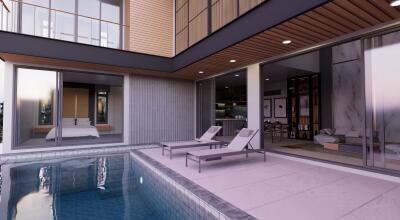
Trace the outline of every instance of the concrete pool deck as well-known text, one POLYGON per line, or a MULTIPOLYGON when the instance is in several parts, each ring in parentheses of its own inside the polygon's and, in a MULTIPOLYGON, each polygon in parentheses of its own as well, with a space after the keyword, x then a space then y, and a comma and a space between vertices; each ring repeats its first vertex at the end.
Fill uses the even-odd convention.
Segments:
MULTIPOLYGON (((189 161, 189 166, 185 168, 185 153, 191 149, 175 150, 172 161, 168 156, 161 156, 161 148, 139 150, 148 156, 203 187, 223 199, 259 219, 343 219, 347 220, 366 219, 400 219, 400 183, 369 177, 309 164, 291 160, 272 155, 267 155, 267 162, 263 163, 263 156, 259 154, 250 154, 247 161, 243 155, 229 157, 216 161, 204 162, 202 166, 202 173, 197 173, 197 164, 189 161)), ((201 148, 192 149, 196 150, 201 148)))

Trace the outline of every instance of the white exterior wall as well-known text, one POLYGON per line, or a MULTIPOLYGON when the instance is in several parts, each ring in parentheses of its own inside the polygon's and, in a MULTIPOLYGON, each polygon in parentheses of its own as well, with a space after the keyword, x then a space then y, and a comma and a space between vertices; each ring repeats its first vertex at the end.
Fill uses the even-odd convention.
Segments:
POLYGON ((247 98, 248 120, 248 128, 256 130, 259 130, 258 134, 255 136, 251 142, 252 147, 256 149, 261 148, 261 140, 260 136, 261 128, 261 107, 260 109, 261 103, 261 99, 260 95, 261 87, 260 81, 261 79, 260 68, 260 64, 254 64, 247 67, 247 98))

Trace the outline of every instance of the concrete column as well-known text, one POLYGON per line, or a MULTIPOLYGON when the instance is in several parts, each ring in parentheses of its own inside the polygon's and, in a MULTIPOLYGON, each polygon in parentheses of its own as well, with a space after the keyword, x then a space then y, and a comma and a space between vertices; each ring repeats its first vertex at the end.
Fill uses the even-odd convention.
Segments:
POLYGON ((0 154, 10 153, 11 151, 12 140, 13 122, 13 114, 14 104, 13 99, 14 83, 14 67, 13 63, 7 62, 5 62, 4 71, 4 101, 3 124, 3 144, 1 149, 0 150, 0 154))
POLYGON ((259 130, 257 134, 250 143, 255 149, 259 149, 263 147, 261 140, 262 135, 260 135, 262 131, 262 121, 261 114, 262 116, 261 107, 262 103, 261 102, 261 90, 262 86, 260 70, 260 64, 254 64, 247 67, 247 106, 248 114, 247 112, 248 124, 248 128, 256 130, 259 130))
POLYGON ((123 121, 124 121, 123 126, 123 140, 124 144, 131 144, 131 137, 130 126, 131 122, 130 115, 131 110, 130 103, 130 76, 129 74, 125 74, 124 77, 124 102, 123 109, 124 107, 123 118, 124 116, 123 121))

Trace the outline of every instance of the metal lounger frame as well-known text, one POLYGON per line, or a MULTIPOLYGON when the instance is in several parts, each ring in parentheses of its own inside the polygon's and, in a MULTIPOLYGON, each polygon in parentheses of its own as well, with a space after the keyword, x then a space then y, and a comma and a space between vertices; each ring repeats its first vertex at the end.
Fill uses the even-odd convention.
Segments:
POLYGON ((214 141, 212 142, 203 143, 199 142, 199 144, 194 144, 182 145, 173 147, 163 144, 161 144, 162 149, 162 153, 163 157, 165 155, 164 151, 168 151, 170 156, 171 161, 172 159, 172 150, 175 149, 179 149, 195 147, 209 146, 211 150, 213 146, 214 147, 217 148, 217 146, 221 146, 225 143, 221 141, 214 141), (168 149, 169 148, 171 149, 168 149))
POLYGON ((246 155, 246 159, 248 158, 248 154, 251 153, 262 153, 264 158, 264 162, 266 162, 266 151, 263 149, 254 149, 251 145, 249 142, 248 146, 252 147, 249 150, 247 146, 245 149, 246 150, 239 151, 235 151, 217 154, 200 156, 196 156, 192 155, 188 152, 186 154, 186 158, 185 165, 187 168, 188 164, 188 160, 190 160, 198 163, 198 172, 201 173, 201 160, 204 160, 216 158, 220 157, 237 155, 244 154, 246 155))

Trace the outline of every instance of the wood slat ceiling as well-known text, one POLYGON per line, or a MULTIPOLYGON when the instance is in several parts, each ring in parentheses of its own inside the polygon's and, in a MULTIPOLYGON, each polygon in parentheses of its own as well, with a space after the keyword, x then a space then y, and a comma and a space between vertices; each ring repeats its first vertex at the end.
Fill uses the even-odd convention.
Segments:
POLYGON ((256 35, 235 45, 225 49, 173 73, 178 77, 193 79, 198 79, 224 72, 258 62, 270 58, 311 46, 333 38, 337 37, 393 20, 400 18, 400 7, 391 7, 388 0, 334 0, 326 4, 283 23, 273 28, 256 35), (283 45, 282 40, 291 39, 292 43, 288 45, 283 45), (229 59, 236 59, 237 63, 229 63, 229 59), (206 72, 203 74, 197 74, 200 70, 206 72))

